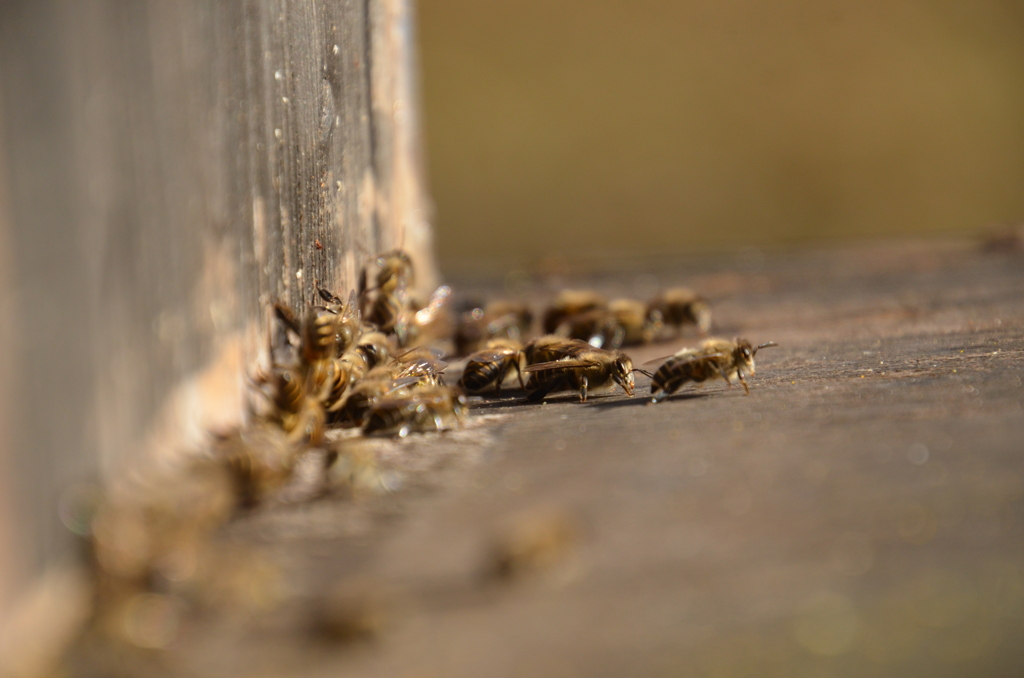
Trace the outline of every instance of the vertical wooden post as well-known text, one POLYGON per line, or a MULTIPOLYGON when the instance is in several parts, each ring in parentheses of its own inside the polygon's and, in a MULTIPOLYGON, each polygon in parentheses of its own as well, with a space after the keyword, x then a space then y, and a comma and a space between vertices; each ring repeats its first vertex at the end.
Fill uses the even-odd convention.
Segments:
POLYGON ((57 515, 62 493, 82 479, 114 480, 139 463, 165 462, 203 443, 207 430, 235 425, 243 415, 246 371, 265 345, 268 307, 277 300, 299 307, 314 299, 316 283, 341 292, 354 285, 359 267, 375 252, 402 244, 414 254, 428 284, 434 277, 419 147, 410 0, 13 0, 0 6, 0 263, 6 265, 0 284, 7 364, 2 399, 9 443, 0 473, 16 480, 0 523, 0 539, 16 514, 20 562, 38 574, 66 551, 70 534, 57 515))

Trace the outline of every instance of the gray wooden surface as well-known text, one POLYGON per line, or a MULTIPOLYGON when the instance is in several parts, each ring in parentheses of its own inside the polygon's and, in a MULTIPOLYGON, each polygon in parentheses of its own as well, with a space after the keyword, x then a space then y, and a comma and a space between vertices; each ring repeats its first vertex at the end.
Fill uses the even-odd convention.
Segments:
MULTIPOLYGON (((234 521, 223 534, 223 547, 247 554, 235 577, 251 583, 237 605, 210 606, 185 616, 162 652, 119 657, 124 675, 485 676, 1019 676, 1024 635, 1024 258, 1019 254, 983 254, 971 245, 889 244, 843 250, 699 260, 561 283, 593 285, 611 294, 644 294, 654 285, 691 283, 710 296, 718 333, 781 344, 760 353, 749 396, 718 383, 649 407, 647 379, 638 379, 637 397, 599 396, 581 405, 571 394, 544 405, 525 404, 520 392, 477 406, 462 431, 372 443, 384 475, 381 492, 341 493, 311 501, 300 493, 234 521), (509 526, 564 525, 572 537, 549 567, 510 581, 491 579, 491 548, 509 526), (332 617, 376 631, 366 636, 323 624, 332 617)), ((688 337, 631 352, 637 363, 675 351, 688 337)), ((527 299, 540 305, 549 293, 543 285, 527 289, 527 299)), ((457 286, 488 289, 487 281, 465 280, 457 286)), ((106 655, 92 675, 111 675, 106 655)))
POLYGON ((407 0, 144 0, 16 0, 0 4, 0 312, 4 328, 0 474, 4 505, 0 509, 0 603, 12 603, 11 591, 58 561, 70 535, 57 514, 62 494, 77 482, 118 479, 141 460, 161 461, 202 444, 208 428, 229 426, 242 415, 245 377, 265 343, 266 312, 277 299, 300 308, 313 298, 315 280, 330 288, 349 289, 367 256, 401 244, 414 251, 426 282, 431 280, 429 236, 419 154, 411 7, 407 0))

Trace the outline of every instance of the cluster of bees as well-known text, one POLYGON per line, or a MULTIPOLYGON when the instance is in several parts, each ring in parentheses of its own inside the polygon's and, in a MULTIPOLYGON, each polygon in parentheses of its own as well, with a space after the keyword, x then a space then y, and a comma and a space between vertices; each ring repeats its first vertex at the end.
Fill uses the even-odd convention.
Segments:
POLYGON ((345 300, 318 286, 319 302, 299 317, 283 304, 275 306, 276 326, 270 349, 271 369, 256 376, 254 383, 264 405, 258 416, 279 426, 294 444, 316 447, 323 442, 326 427, 361 428, 363 435, 396 436, 458 428, 469 408, 467 396, 499 395, 506 380, 515 377, 531 403, 561 392, 575 392, 584 403, 589 394, 619 387, 629 395, 635 395, 635 371, 652 377, 652 402, 660 402, 687 384, 723 378, 729 385, 738 380, 749 393, 744 376, 753 374, 755 352, 774 343, 755 346, 744 340, 706 339, 698 348, 686 348, 665 360, 655 372, 634 368, 631 358, 620 348, 653 342, 691 326, 705 336, 711 327, 711 307, 701 296, 685 288, 668 289, 647 302, 631 299, 608 299, 594 291, 563 291, 542 314, 543 335, 531 339, 533 314, 525 304, 503 301, 474 305, 453 315, 448 309, 449 287, 440 287, 424 305, 413 297, 414 271, 410 257, 399 249, 377 256, 362 273, 359 288, 345 300), (445 353, 435 345, 449 339, 457 355, 467 359, 461 378, 454 387, 444 383, 445 353))
POLYGON ((444 383, 443 375, 446 367, 441 350, 412 345, 433 325, 451 289, 442 286, 424 307, 416 303, 409 291, 414 281, 413 265, 407 254, 398 250, 376 257, 372 270, 364 268, 359 293, 353 291, 345 302, 327 290, 317 288, 321 303, 310 308, 300 320, 290 309, 280 304, 275 307, 277 326, 270 346, 271 364, 269 371, 257 374, 253 381, 265 407, 256 407, 257 417, 277 423, 295 443, 315 447, 323 443, 325 427, 360 428, 364 434, 389 436, 450 429, 460 424, 467 411, 466 395, 444 383))
POLYGON ((671 288, 646 303, 635 299, 608 300, 597 292, 564 290, 546 310, 541 323, 545 334, 524 344, 522 337, 528 333, 533 319, 528 309, 501 301, 464 312, 454 338, 457 350, 470 352, 460 385, 467 393, 482 394, 492 390, 498 395, 506 378, 514 371, 530 402, 542 401, 551 394, 567 391, 577 392, 584 403, 590 392, 620 387, 630 396, 635 395, 634 371, 652 377, 652 403, 660 402, 686 385, 720 378, 730 385, 738 380, 749 394, 744 375, 754 375, 754 356, 759 349, 776 345, 771 342, 755 346, 744 340, 707 339, 696 348, 685 348, 674 355, 652 361, 663 363, 654 373, 632 367, 632 359, 619 348, 649 343, 665 337, 666 330, 679 334, 685 326, 692 326, 704 336, 711 327, 711 308, 703 298, 687 288, 671 288))
MULTIPOLYGON (((339 453, 352 451, 345 442, 327 438, 329 429, 357 429, 361 435, 395 437, 460 427, 467 415, 471 397, 498 396, 508 380, 516 379, 530 402, 540 402, 558 393, 573 392, 584 402, 592 392, 620 389, 634 396, 636 371, 651 376, 652 402, 660 402, 688 384, 718 379, 747 386, 744 376, 753 375, 756 351, 775 343, 753 345, 744 340, 707 339, 664 359, 653 373, 636 367, 622 348, 672 338, 690 326, 703 336, 711 329, 711 309, 706 301, 688 289, 671 289, 646 302, 628 299, 609 300, 594 292, 563 291, 541 315, 542 335, 532 336, 533 313, 523 304, 499 300, 452 310, 449 287, 441 287, 423 304, 413 296, 414 270, 409 256, 398 249, 375 257, 363 271, 359 287, 345 299, 317 286, 318 302, 300 314, 281 304, 274 306, 267 364, 252 374, 252 415, 245 427, 213 436, 210 448, 181 466, 177 478, 153 477, 131 494, 104 498, 91 512, 88 551, 96 586, 95 626, 119 637, 133 637, 123 624, 139 602, 165 601, 169 605, 196 597, 216 567, 200 565, 213 559, 213 534, 238 509, 257 505, 291 481, 298 463, 310 449, 324 451, 323 463, 332 468, 339 453), (466 362, 457 385, 446 384, 443 344, 466 362)), ((541 530, 538 536, 518 537, 500 558, 502 572, 515 570, 518 560, 543 560, 564 531, 541 530)))

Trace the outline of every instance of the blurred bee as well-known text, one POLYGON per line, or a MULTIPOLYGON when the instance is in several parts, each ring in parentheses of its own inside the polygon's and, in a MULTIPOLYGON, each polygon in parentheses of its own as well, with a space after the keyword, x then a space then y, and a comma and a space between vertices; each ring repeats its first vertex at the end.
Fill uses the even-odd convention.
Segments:
POLYGON ((313 354, 303 337, 303 327, 286 306, 279 304, 274 307, 278 323, 270 341, 271 368, 268 373, 258 373, 252 381, 257 393, 264 397, 269 410, 263 410, 253 405, 253 413, 257 418, 277 425, 287 434, 290 442, 317 446, 322 442, 325 414, 318 397, 310 390, 312 368, 306 356, 313 354))
POLYGON ((357 343, 339 358, 331 361, 329 373, 319 397, 325 409, 332 412, 340 408, 344 396, 349 387, 379 365, 385 364, 390 358, 390 348, 387 337, 381 332, 370 330, 362 333, 357 343))
POLYGON ((219 436, 215 436, 214 461, 222 464, 229 474, 237 504, 243 508, 249 508, 258 504, 265 497, 282 487, 291 477, 298 454, 299 449, 290 443, 281 429, 258 421, 249 427, 219 436))
POLYGON ((491 339, 504 338, 521 343, 530 333, 533 321, 533 314, 526 305, 518 302, 497 300, 474 308, 461 314, 454 334, 454 342, 457 355, 464 356, 479 350, 491 339))
POLYGON ((409 288, 414 284, 414 271, 411 259, 404 251, 397 249, 377 256, 374 262, 377 268, 373 287, 369 286, 368 279, 371 275, 367 268, 363 269, 360 278, 359 295, 362 305, 362 315, 367 321, 377 325, 380 330, 386 333, 392 333, 401 320, 407 307, 409 288))
POLYGON ((706 334, 711 328, 711 309, 707 302, 692 290, 685 288, 671 288, 664 291, 648 303, 648 312, 657 311, 661 313, 664 323, 673 327, 679 332, 685 324, 695 325, 701 334, 706 334))
POLYGON ((444 306, 451 293, 450 287, 442 286, 435 290, 427 304, 421 306, 409 295, 414 282, 414 268, 410 257, 403 251, 397 249, 377 257, 374 262, 378 269, 374 278, 375 285, 370 287, 368 281, 370 274, 364 267, 361 275, 358 295, 362 302, 362 313, 366 320, 376 325, 384 334, 395 334, 400 347, 410 346, 430 326, 441 319, 444 306))
POLYGON ((326 416, 324 409, 318 400, 308 393, 305 379, 297 370, 280 366, 274 366, 269 377, 261 377, 261 381, 256 383, 262 393, 271 404, 271 410, 263 418, 278 425, 287 434, 289 442, 316 447, 322 443, 326 416))
POLYGON ((354 384, 349 390, 339 409, 329 412, 330 423, 348 427, 362 426, 367 414, 374 404, 383 398, 391 396, 404 396, 409 394, 409 388, 418 383, 419 379, 414 377, 395 378, 393 369, 389 366, 376 368, 354 384))
POLYGON ((606 297, 592 291, 570 290, 564 290, 556 298, 550 307, 546 310, 543 320, 543 331, 549 334, 554 333, 566 318, 585 312, 608 307, 606 297))
POLYGON ((421 388, 407 396, 384 398, 376 402, 368 412, 363 427, 363 434, 404 437, 413 432, 425 432, 446 430, 460 426, 466 415, 468 407, 466 396, 458 390, 443 386, 421 388))
POLYGON ((744 377, 755 374, 754 357, 759 349, 778 345, 773 341, 753 347, 747 340, 738 338, 732 341, 714 338, 705 341, 697 348, 685 348, 669 358, 658 369, 651 377, 652 403, 656 403, 668 397, 690 382, 700 384, 707 381, 721 378, 731 387, 734 380, 738 380, 743 386, 746 394, 749 395, 749 388, 744 377))
POLYGON ((362 324, 358 296, 354 290, 350 292, 349 300, 344 302, 332 293, 318 286, 317 292, 327 305, 327 309, 335 314, 333 322, 335 353, 336 357, 348 350, 358 339, 361 333, 362 324))
POLYGON ((618 351, 609 351, 596 348, 582 341, 561 339, 562 344, 547 341, 542 349, 534 345, 527 358, 530 363, 523 371, 531 373, 525 389, 530 392, 528 400, 532 402, 541 401, 552 393, 563 391, 574 391, 579 393, 581 402, 586 402, 589 391, 602 391, 611 389, 617 384, 630 396, 634 396, 635 388, 632 361, 627 355, 618 351), (534 362, 538 358, 550 358, 544 362, 534 362))
POLYGON ((627 331, 613 314, 606 308, 596 308, 566 317, 555 330, 556 335, 572 339, 584 341, 594 347, 615 349, 622 345, 627 331))
POLYGON ((623 332, 623 338, 619 345, 611 345, 611 348, 644 344, 652 342, 664 327, 664 318, 661 310, 656 308, 649 308, 639 301, 628 299, 618 299, 610 302, 608 308, 609 312, 615 319, 623 332))
MULTIPOLYGON (((378 268, 375 280, 375 289, 391 292, 401 288, 410 288, 414 282, 414 267, 410 256, 404 251, 400 249, 395 249, 378 256, 374 262, 378 268)), ((364 268, 364 278, 366 273, 364 268)))
POLYGON ((442 360, 443 352, 435 348, 417 347, 396 356, 391 367, 394 372, 394 378, 416 378, 416 385, 427 386, 433 386, 444 385, 444 372, 448 364, 442 360))
POLYGON ((496 394, 500 396, 500 390, 510 371, 515 370, 521 388, 525 388, 522 373, 523 354, 521 345, 509 339, 493 339, 488 342, 488 347, 470 355, 458 385, 468 393, 480 393, 493 387, 496 394))
POLYGON ((414 345, 428 335, 441 336, 450 332, 450 322, 445 311, 446 304, 451 294, 451 288, 443 284, 435 290, 426 304, 422 305, 412 298, 407 301, 407 306, 395 328, 395 332, 399 346, 404 347, 414 345))

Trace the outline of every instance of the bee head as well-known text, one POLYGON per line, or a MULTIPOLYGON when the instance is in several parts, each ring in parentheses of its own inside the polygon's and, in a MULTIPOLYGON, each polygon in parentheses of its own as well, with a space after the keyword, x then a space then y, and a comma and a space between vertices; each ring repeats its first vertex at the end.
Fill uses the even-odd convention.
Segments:
POLYGON ((624 354, 618 353, 613 366, 612 374, 614 381, 620 385, 626 392, 628 396, 633 396, 635 391, 635 382, 633 374, 633 366, 631 358, 624 354))
POLYGON ((751 375, 755 374, 754 357, 755 350, 748 340, 738 338, 735 342, 736 346, 733 352, 733 358, 736 366, 742 373, 751 375))

